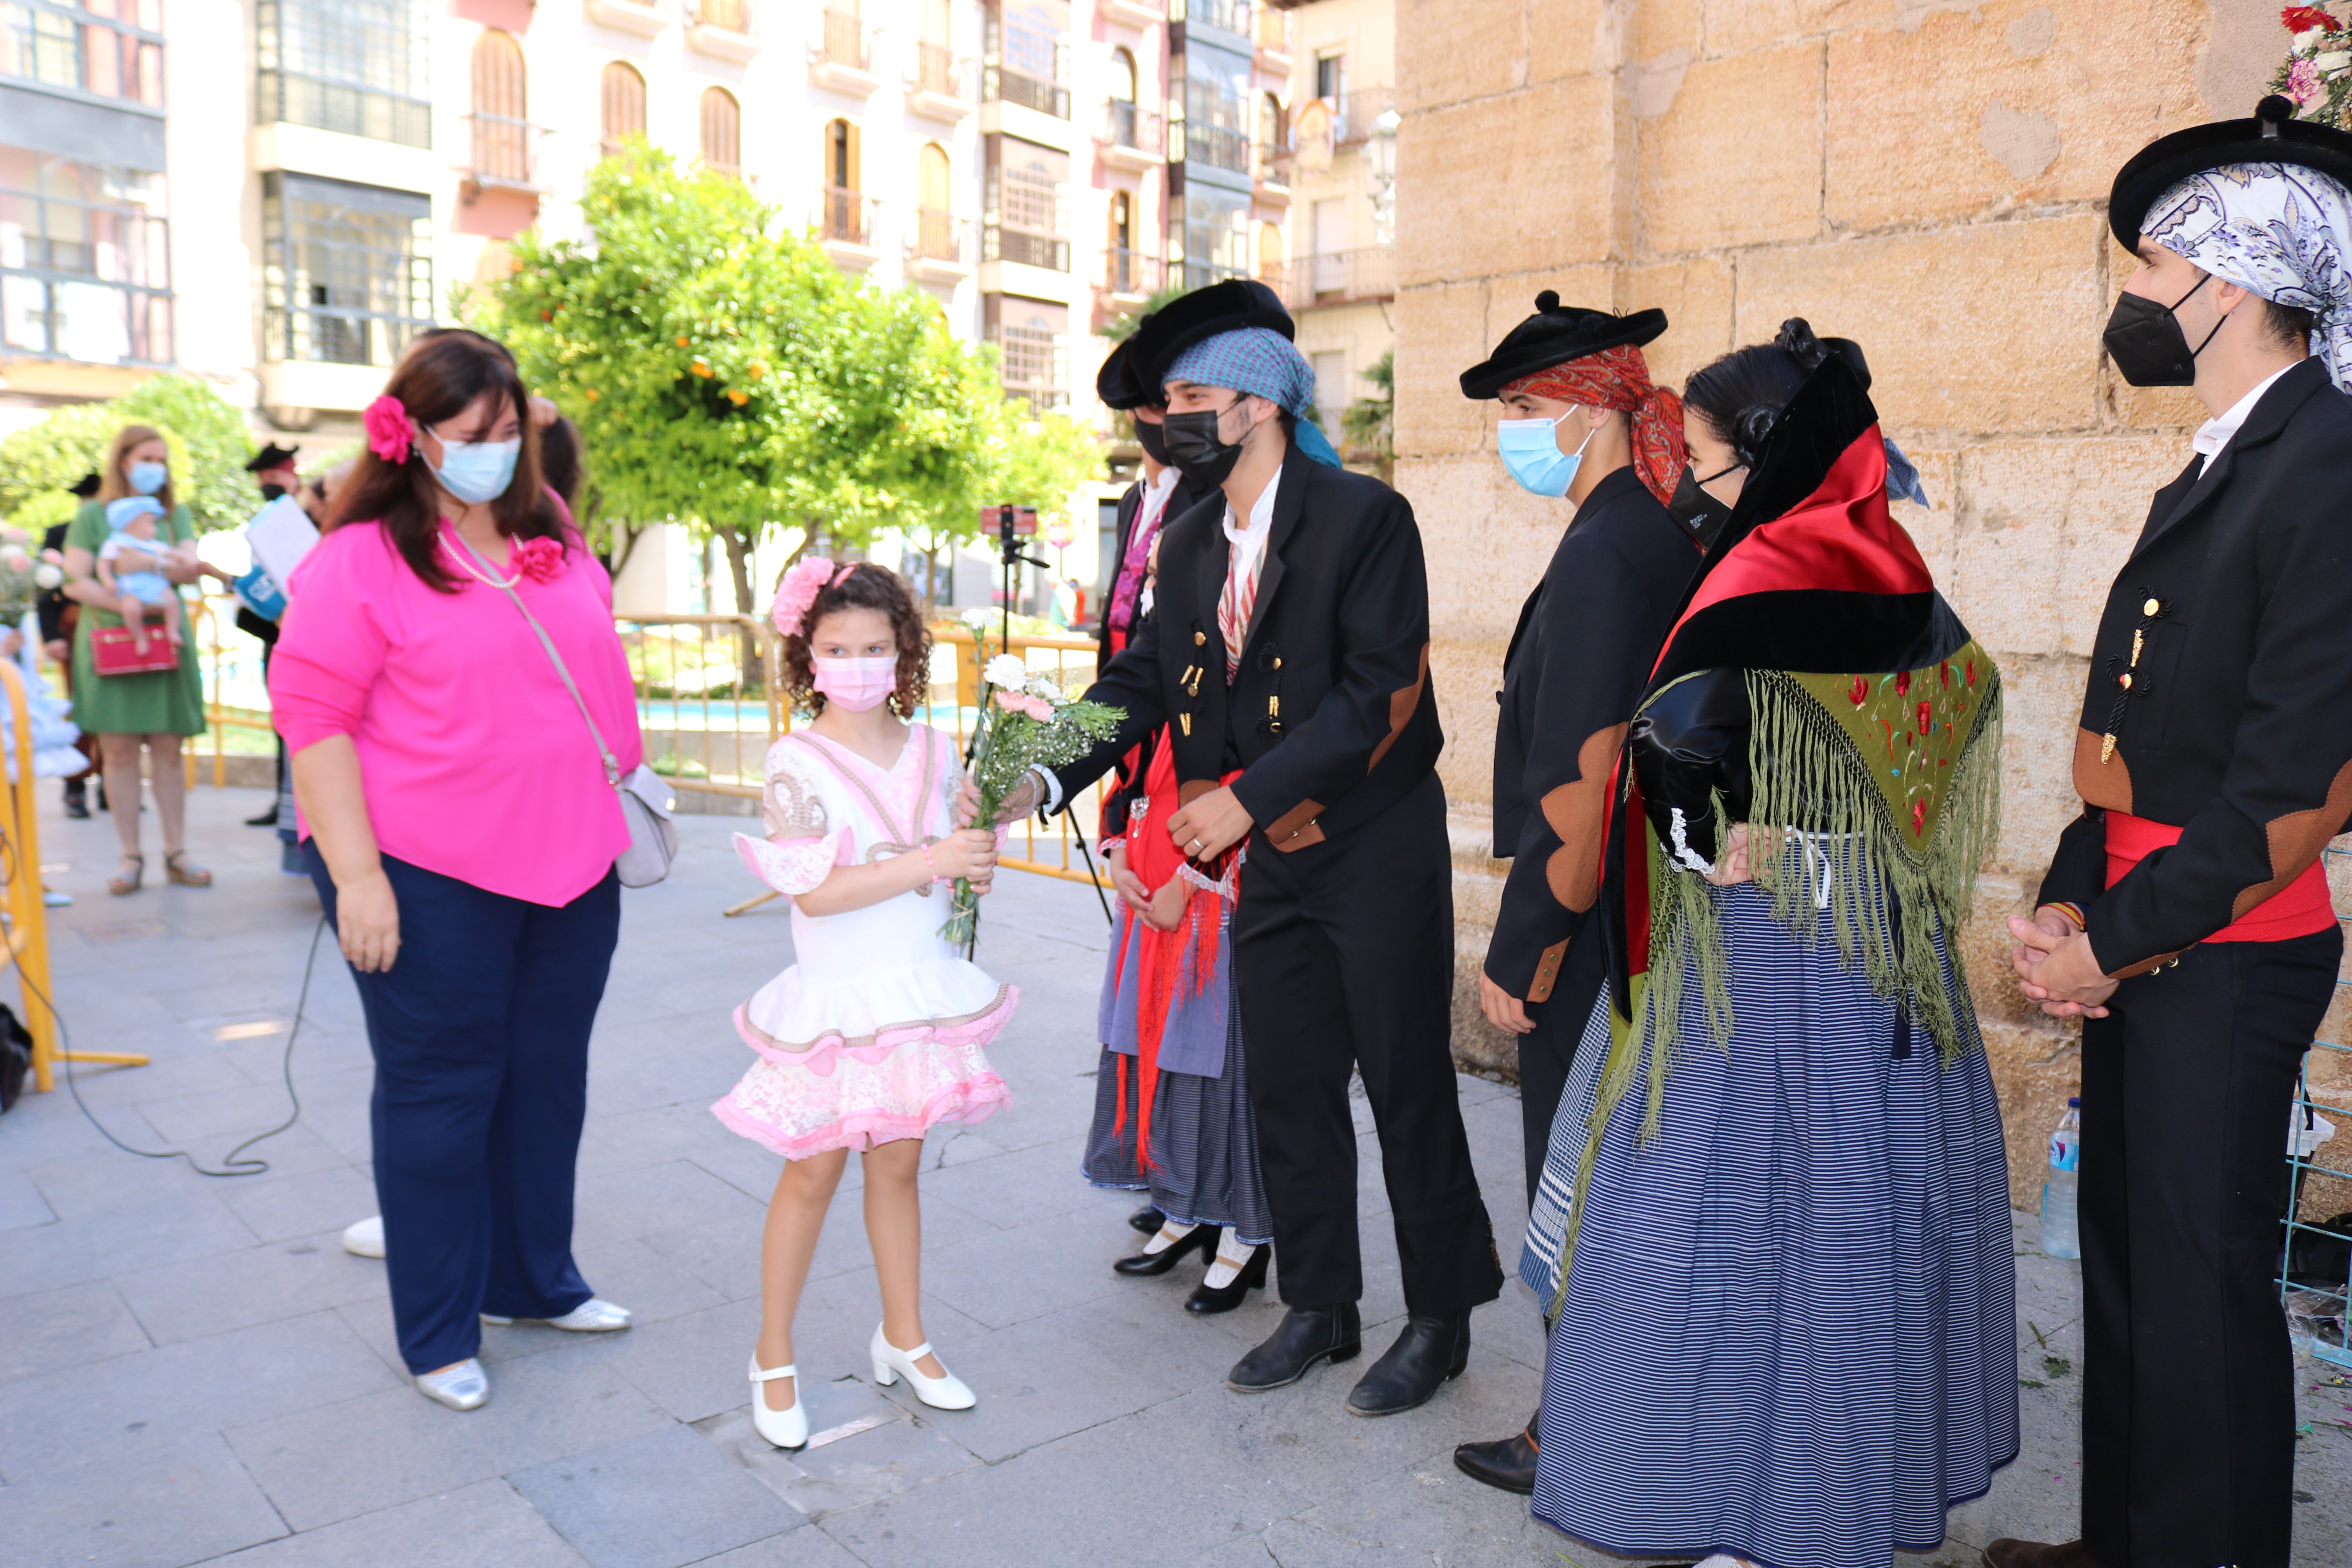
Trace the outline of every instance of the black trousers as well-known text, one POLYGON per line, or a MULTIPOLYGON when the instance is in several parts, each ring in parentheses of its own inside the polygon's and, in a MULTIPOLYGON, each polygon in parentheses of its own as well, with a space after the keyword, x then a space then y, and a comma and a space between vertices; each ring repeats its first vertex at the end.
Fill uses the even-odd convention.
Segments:
POLYGON ((1528 1199, 1531 1205, 1545 1165, 1554 1121, 1573 1062, 1578 1044, 1602 982, 1601 946, 1589 919, 1573 938, 1550 998, 1527 1007, 1535 1029, 1517 1037, 1518 1070, 1528 1199))
POLYGON ((2080 1214, 2085 1313, 2083 1541, 2102 1563, 2136 1568, 2287 1568, 2294 1441, 2291 1351, 2276 1289, 2285 1119, 2301 1059, 2330 999, 2343 942, 2335 929, 2283 942, 2207 943, 2189 950, 2175 967, 2122 983, 2108 1018, 2086 1020, 2084 1035, 2080 1214))
POLYGON ((1256 837, 1242 873, 1233 948, 1265 1183, 1272 1215, 1280 1295, 1291 1306, 1326 1306, 1357 1300, 1363 1294, 1357 1205, 1358 1144, 1349 1105, 1350 1066, 1360 1070, 1378 1135, 1409 1311, 1420 1315, 1455 1315, 1498 1296, 1502 1276, 1461 1116, 1450 1051, 1453 931, 1451 871, 1442 786, 1433 775, 1379 817, 1323 843, 1284 855, 1256 837))
MULTIPOLYGON (((619 931, 619 881, 613 872, 566 906, 551 907, 489 891, 386 855, 382 862, 397 897, 403 942, 391 970, 355 976, 376 1068, 370 1116, 375 1182, 384 1224, 391 1302, 402 1356, 413 1373, 431 1372, 477 1354, 483 1312, 522 1319, 562 1316, 592 1295, 572 1255, 575 1163, 584 1116, 589 1039, 619 931)), ((331 923, 337 898, 314 842, 307 843, 309 864, 331 923)))

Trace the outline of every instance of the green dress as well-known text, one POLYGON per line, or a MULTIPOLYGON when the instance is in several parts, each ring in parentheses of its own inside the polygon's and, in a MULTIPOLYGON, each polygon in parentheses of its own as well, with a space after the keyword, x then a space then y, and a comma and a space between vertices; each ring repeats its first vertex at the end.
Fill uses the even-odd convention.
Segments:
MULTIPOLYGON (((73 649, 73 721, 85 733, 175 733, 191 737, 205 731, 199 656, 194 633, 195 616, 188 610, 185 592, 178 591, 184 609, 184 639, 179 669, 100 677, 95 669, 90 637, 94 628, 121 626, 121 616, 81 604, 73 649)), ((94 500, 81 506, 68 531, 66 547, 86 550, 94 557, 110 534, 103 503, 94 500)), ((159 532, 174 543, 192 542, 194 531, 190 511, 184 504, 174 507, 159 532)))

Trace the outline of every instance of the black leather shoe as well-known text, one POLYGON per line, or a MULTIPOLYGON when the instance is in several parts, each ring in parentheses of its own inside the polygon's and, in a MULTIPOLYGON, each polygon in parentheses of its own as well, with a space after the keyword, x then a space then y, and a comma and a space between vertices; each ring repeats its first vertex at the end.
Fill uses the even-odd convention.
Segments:
POLYGON ((1239 1393, 1268 1392, 1297 1383, 1319 1362, 1339 1363, 1354 1358, 1360 1351, 1360 1323, 1358 1304, 1350 1301, 1332 1308, 1291 1307, 1274 1334, 1243 1358, 1230 1372, 1226 1386, 1239 1393))
POLYGON ((1265 1285, 1271 1247, 1260 1245, 1234 1280, 1223 1287, 1212 1287, 1203 1282, 1192 1291, 1184 1303, 1186 1310, 1194 1314, 1210 1315, 1233 1310, 1243 1303, 1248 1291, 1265 1285))
POLYGON ((1155 1205, 1147 1205, 1134 1212, 1128 1218, 1128 1223, 1135 1230, 1148 1236, 1156 1234, 1165 1221, 1165 1214, 1155 1205))
POLYGON ((85 784, 81 781, 69 781, 64 785, 63 806, 66 816, 75 819, 88 819, 90 816, 85 784))
POLYGON ((1523 1432, 1503 1440, 1461 1444, 1454 1450, 1454 1460, 1458 1469, 1483 1484, 1519 1495, 1531 1495, 1534 1487, 1539 1453, 1538 1435, 1540 1409, 1523 1432))
POLYGON ((1115 1272, 1126 1277, 1156 1277, 1169 1272, 1190 1252, 1205 1249, 1213 1252, 1220 1232, 1217 1226, 1201 1224, 1169 1247, 1156 1253, 1143 1253, 1117 1260, 1113 1266, 1115 1272))
POLYGON ((1428 1402, 1444 1384, 1464 1372, 1470 1345, 1469 1314, 1446 1317, 1412 1316, 1396 1342, 1360 1379, 1346 1402, 1350 1413, 1369 1417, 1406 1412, 1428 1402))
POLYGON ((275 827, 278 822, 278 805, 274 802, 268 808, 255 816, 245 819, 244 825, 252 827, 275 827))

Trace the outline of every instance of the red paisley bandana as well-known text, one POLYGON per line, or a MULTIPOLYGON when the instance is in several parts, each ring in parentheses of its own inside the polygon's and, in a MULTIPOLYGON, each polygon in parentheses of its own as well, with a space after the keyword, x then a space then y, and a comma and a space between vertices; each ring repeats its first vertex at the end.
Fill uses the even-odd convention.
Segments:
POLYGON ((1681 399, 1672 391, 1652 383, 1641 348, 1629 343, 1564 363, 1512 382, 1503 389, 1503 395, 1523 393, 1593 407, 1630 412, 1634 468, 1644 487, 1664 504, 1671 500, 1686 460, 1681 399))

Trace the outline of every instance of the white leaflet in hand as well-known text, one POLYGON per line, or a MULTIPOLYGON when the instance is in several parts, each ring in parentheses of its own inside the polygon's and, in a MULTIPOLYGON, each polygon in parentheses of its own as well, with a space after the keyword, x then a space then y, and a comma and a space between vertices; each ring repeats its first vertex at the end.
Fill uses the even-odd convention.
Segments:
POLYGON ((243 531, 255 560, 280 587, 289 583, 295 568, 319 540, 319 531, 292 496, 280 496, 263 506, 247 523, 243 531))

